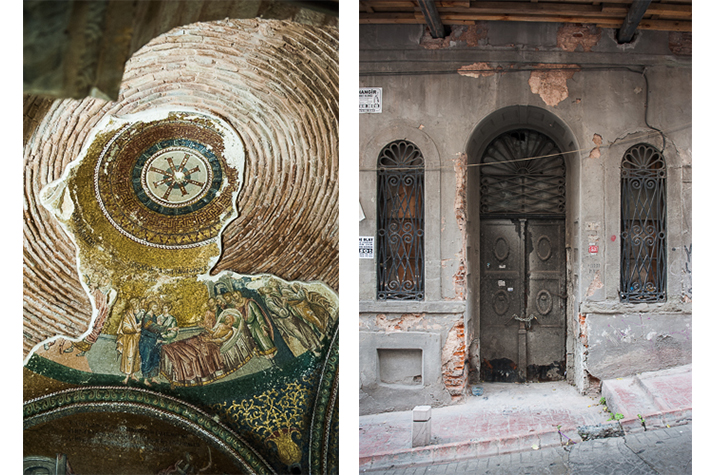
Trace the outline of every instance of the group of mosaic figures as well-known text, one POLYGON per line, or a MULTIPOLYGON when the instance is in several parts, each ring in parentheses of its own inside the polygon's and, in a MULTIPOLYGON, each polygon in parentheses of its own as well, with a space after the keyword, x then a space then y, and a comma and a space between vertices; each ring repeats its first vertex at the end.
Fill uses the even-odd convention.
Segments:
POLYGON ((140 369, 146 385, 150 385, 150 381, 158 382, 161 348, 164 344, 173 342, 178 334, 179 329, 175 318, 170 313, 171 305, 163 302, 162 309, 157 301, 149 301, 146 311, 145 305, 146 299, 131 298, 129 302, 129 308, 124 314, 119 325, 116 336, 116 350, 121 354, 120 371, 126 375, 123 383, 126 384, 130 378, 139 381, 135 374, 140 369))
MULTIPOLYGON (((146 385, 157 382, 161 372, 172 382, 187 384, 201 384, 218 378, 243 366, 254 356, 273 358, 277 352, 274 332, 278 331, 289 350, 296 357, 309 350, 317 354, 337 311, 327 298, 299 283, 283 283, 271 277, 257 290, 263 305, 239 291, 224 291, 209 299, 203 306, 202 331, 194 336, 178 340, 179 328, 175 318, 171 313, 171 304, 145 298, 131 298, 119 324, 116 336, 116 348, 120 357, 120 371, 125 374, 124 385, 129 379, 140 381, 136 375, 140 371, 146 385)), ((97 313, 91 332, 80 341, 72 343, 63 353, 71 353, 77 350, 76 356, 84 356, 97 340, 105 325, 112 304, 116 297, 116 290, 111 288, 111 280, 105 272, 97 271, 87 275, 86 279, 97 313)), ((55 342, 44 344, 46 349, 55 342)))
POLYGON ((202 330, 199 334, 177 340, 179 330, 167 304, 160 307, 157 302, 150 302, 145 311, 144 300, 131 299, 129 309, 123 316, 117 332, 117 349, 121 356, 120 371, 126 375, 125 384, 130 379, 138 380, 136 373, 140 370, 146 385, 156 381, 160 372, 172 383, 187 385, 200 384, 215 380, 240 368, 256 355, 271 359, 278 351, 275 342, 275 331, 279 332, 292 354, 297 356, 308 350, 318 352, 332 317, 332 304, 319 293, 310 291, 299 283, 281 284, 271 279, 258 290, 268 311, 256 300, 245 296, 239 291, 226 292, 209 299, 203 307, 202 330))

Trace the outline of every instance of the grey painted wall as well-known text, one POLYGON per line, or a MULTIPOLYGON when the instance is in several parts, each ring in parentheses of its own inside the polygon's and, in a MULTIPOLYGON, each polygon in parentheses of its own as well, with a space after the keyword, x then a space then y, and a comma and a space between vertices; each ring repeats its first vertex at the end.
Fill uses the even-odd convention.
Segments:
MULTIPOLYGON (((361 87, 383 87, 383 113, 360 115, 360 202, 366 217, 360 228, 361 236, 375 236, 376 159, 383 146, 393 140, 408 139, 421 148, 426 162, 426 302, 376 302, 375 260, 360 260, 361 353, 376 351, 379 331, 406 341, 408 330, 378 328, 372 320, 379 314, 395 320, 406 314, 416 314, 442 325, 438 315, 449 314, 448 328, 426 329, 422 323, 416 332, 436 335, 441 345, 456 320, 464 317, 470 370, 475 376, 478 302, 478 250, 476 174, 469 171, 465 192, 467 225, 462 231, 455 210, 460 202, 455 165, 472 147, 466 148, 474 131, 488 126, 487 116, 510 106, 527 106, 542 109, 570 134, 577 151, 567 156, 568 335, 567 342, 568 380, 583 391, 597 380, 691 362, 692 271, 691 128, 691 65, 689 56, 676 56, 669 50, 669 33, 642 31, 634 44, 617 46, 611 30, 592 30, 599 38, 589 52, 580 47, 569 52, 558 24, 497 24, 487 23, 487 34, 473 46, 454 41, 437 50, 422 47, 422 26, 362 26, 360 31, 361 51, 361 87), (662 151, 667 164, 668 302, 625 306, 619 302, 620 163, 624 152, 638 142, 650 143, 662 151), (501 67, 505 72, 476 77, 460 75, 457 69, 478 62, 477 69, 501 67), (455 278, 464 261, 468 290, 461 296, 455 278), (578 69, 561 73, 547 70, 549 64, 575 65, 578 69), (597 254, 587 252, 590 242, 599 246, 597 254), (664 138, 654 128, 663 130, 664 138)), ((408 409, 407 405, 424 404, 431 387, 399 404, 370 377, 372 359, 361 359, 361 401, 367 401, 363 411, 408 409)), ((429 346, 422 364, 441 365, 441 359, 429 346)), ((438 394, 445 394, 443 384, 432 380, 438 394)), ((437 396, 435 404, 447 404, 446 398, 437 396)), ((469 165, 478 157, 467 156, 469 165)))

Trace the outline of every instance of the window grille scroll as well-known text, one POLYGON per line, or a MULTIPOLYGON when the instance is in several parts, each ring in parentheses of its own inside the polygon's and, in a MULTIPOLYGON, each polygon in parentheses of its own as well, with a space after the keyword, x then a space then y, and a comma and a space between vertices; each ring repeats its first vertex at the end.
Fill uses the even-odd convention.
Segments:
POLYGON ((391 143, 384 147, 378 158, 378 229, 377 233, 378 279, 378 291, 377 298, 381 300, 424 300, 424 211, 423 207, 424 175, 424 160, 420 150, 417 146, 405 140, 399 140, 391 143))
POLYGON ((646 144, 639 144, 630 148, 624 155, 621 166, 621 282, 620 297, 622 302, 635 303, 665 301, 667 255, 666 248, 666 165, 660 152, 653 146, 646 144))

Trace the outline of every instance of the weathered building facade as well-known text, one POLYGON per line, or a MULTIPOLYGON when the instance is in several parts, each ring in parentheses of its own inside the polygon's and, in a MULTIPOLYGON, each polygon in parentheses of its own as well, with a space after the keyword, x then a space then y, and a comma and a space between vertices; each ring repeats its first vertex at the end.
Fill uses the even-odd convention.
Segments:
POLYGON ((424 24, 385 24, 361 9, 360 44, 360 88, 381 88, 381 113, 360 113, 360 236, 374 238, 374 259, 360 259, 360 414, 409 409, 418 404, 445 405, 463 398, 469 385, 481 381, 533 381, 566 380, 583 392, 597 390, 602 380, 691 362, 692 270, 691 173, 691 33, 638 28, 630 43, 618 42, 618 29, 594 22, 480 21, 457 25, 440 11, 448 30, 437 39, 424 24))

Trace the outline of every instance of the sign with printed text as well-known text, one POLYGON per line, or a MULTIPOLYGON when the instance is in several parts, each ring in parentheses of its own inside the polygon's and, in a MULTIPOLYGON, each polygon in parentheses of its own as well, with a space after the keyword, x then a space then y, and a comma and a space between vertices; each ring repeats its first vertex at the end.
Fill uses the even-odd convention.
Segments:
POLYGON ((359 113, 382 113, 382 88, 372 87, 368 88, 359 88, 359 113))
POLYGON ((360 236, 359 239, 359 257, 362 259, 374 259, 374 237, 364 237, 360 236))
POLYGON ((589 253, 592 254, 597 254, 599 250, 598 246, 594 244, 590 244, 589 247, 589 253))

